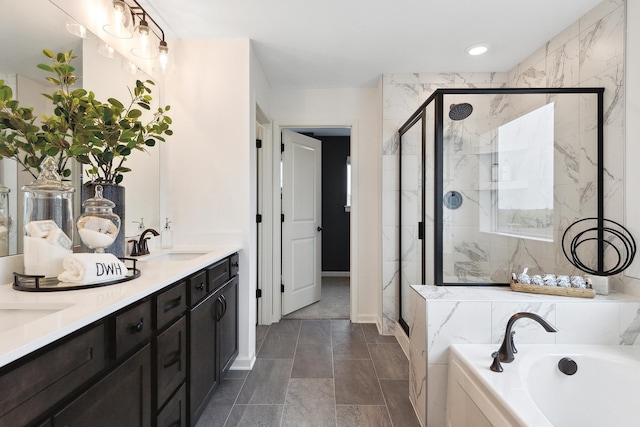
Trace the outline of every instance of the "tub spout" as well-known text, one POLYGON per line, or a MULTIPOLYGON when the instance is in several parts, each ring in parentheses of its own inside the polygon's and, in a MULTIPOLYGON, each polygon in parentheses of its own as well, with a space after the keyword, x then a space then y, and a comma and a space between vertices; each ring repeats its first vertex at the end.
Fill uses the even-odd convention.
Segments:
POLYGON ((520 312, 513 315, 509 320, 507 324, 504 339, 498 351, 499 355, 499 360, 502 362, 509 363, 514 360, 514 355, 517 351, 514 344, 512 328, 516 321, 521 318, 528 318, 536 321, 548 332, 553 333, 557 332, 557 329, 538 315, 534 313, 526 312, 520 312))

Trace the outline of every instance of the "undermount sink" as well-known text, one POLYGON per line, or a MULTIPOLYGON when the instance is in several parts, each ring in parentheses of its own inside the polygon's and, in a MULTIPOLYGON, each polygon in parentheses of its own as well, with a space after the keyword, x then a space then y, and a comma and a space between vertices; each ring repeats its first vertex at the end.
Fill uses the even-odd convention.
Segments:
POLYGON ((23 303, 0 303, 0 333, 4 332, 37 320, 72 306, 73 304, 69 303, 51 304, 23 303))
POLYGON ((204 255, 209 251, 175 251, 173 252, 164 252, 152 253, 148 255, 137 258, 140 261, 144 261, 151 260, 156 261, 160 260, 171 261, 189 261, 204 255))

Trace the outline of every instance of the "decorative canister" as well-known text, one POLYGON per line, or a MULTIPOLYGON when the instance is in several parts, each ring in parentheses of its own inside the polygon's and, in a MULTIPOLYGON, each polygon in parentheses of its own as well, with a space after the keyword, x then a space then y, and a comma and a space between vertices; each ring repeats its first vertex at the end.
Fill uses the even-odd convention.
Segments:
POLYGON ((11 220, 9 214, 9 196, 10 188, 0 185, 0 256, 4 256, 9 255, 10 244, 9 237, 10 236, 11 220))
POLYGON ((84 244, 90 249, 94 249, 96 253, 103 253, 105 248, 111 246, 116 239, 118 235, 120 227, 120 219, 118 215, 113 213, 113 209, 116 205, 110 200, 103 197, 103 189, 102 185, 95 185, 95 196, 83 202, 84 212, 77 220, 77 227, 80 238, 84 244))
POLYGON ((26 185, 21 188, 24 193, 24 226, 25 230, 24 247, 24 260, 25 274, 30 275, 44 276, 46 281, 57 281, 57 277, 64 269, 62 263, 66 256, 72 253, 74 221, 73 216, 73 194, 75 189, 62 181, 60 175, 57 173, 55 159, 46 156, 41 165, 41 172, 38 178, 30 184, 26 185))

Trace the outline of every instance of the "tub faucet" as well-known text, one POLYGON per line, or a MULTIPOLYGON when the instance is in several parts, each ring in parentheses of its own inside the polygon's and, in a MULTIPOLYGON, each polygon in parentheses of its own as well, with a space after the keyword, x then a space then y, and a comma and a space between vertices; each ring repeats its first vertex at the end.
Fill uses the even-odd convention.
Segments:
POLYGON ((147 233, 150 233, 154 235, 154 236, 158 236, 160 234, 155 230, 151 228, 150 228, 145 230, 144 230, 140 236, 137 246, 138 248, 138 255, 140 256, 149 254, 149 250, 147 244, 147 240, 151 239, 149 237, 145 237, 147 233))
POLYGON ((504 339, 498 351, 499 360, 502 362, 509 363, 514 360, 514 353, 518 353, 515 347, 513 339, 514 332, 512 332, 512 327, 517 320, 521 318, 528 318, 536 321, 548 332, 554 333, 558 331, 556 328, 547 322, 537 314, 528 312, 520 312, 512 315, 507 324, 504 339))

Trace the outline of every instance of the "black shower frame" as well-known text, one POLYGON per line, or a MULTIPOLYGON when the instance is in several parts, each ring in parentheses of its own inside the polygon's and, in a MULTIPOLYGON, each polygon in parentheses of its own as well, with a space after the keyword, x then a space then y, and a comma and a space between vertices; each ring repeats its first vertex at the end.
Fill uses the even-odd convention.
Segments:
MULTIPOLYGON (((421 267, 422 283, 425 284, 426 272, 424 258, 426 246, 424 229, 425 217, 425 199, 424 194, 426 182, 425 170, 426 150, 426 109, 433 101, 435 110, 434 139, 434 220, 435 224, 434 243, 434 283, 439 286, 508 286, 508 283, 443 283, 443 256, 442 252, 443 236, 443 202, 444 136, 444 96, 448 95, 553 94, 597 94, 597 100, 597 195, 597 259, 599 272, 604 272, 604 194, 603 190, 604 176, 604 131, 603 127, 604 117, 604 87, 578 87, 576 88, 446 88, 436 89, 421 105, 398 130, 399 191, 402 192, 402 136, 418 122, 422 120, 421 151, 421 173, 422 191, 421 198, 422 210, 418 228, 419 238, 422 242, 421 267)), ((399 228, 398 237, 398 258, 399 262, 398 275, 398 320, 408 337, 410 328, 402 316, 402 232, 399 228)), ((399 227, 402 225, 402 206, 400 193, 398 205, 399 227)))

